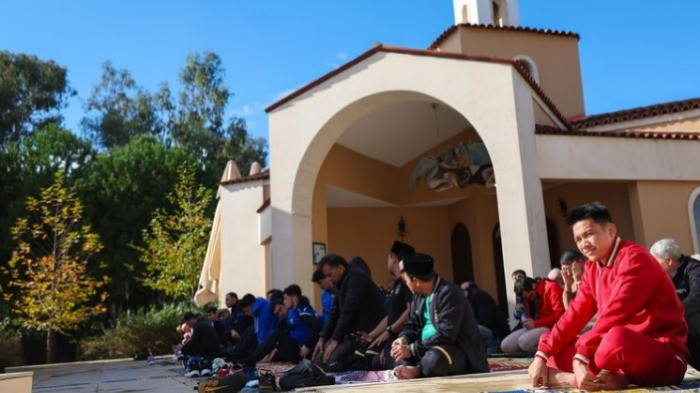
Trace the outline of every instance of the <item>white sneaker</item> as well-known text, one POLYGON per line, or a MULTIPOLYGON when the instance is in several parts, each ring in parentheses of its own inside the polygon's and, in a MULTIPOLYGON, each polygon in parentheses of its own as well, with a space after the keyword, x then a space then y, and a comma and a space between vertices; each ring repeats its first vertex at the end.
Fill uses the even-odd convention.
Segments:
POLYGON ((200 371, 195 369, 194 369, 185 373, 184 376, 189 377, 196 377, 200 376, 200 371))
POLYGON ((200 376, 208 376, 212 375, 212 371, 209 369, 206 368, 201 370, 200 376))
POLYGON ((396 374, 394 370, 386 370, 384 374, 383 379, 385 381, 389 381, 398 380, 398 376, 396 374))

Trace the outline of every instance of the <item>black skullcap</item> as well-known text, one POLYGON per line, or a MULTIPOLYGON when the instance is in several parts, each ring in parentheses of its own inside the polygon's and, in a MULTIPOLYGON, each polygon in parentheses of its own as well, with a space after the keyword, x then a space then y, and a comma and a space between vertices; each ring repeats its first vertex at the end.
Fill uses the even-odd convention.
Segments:
POLYGON ((185 313, 183 317, 182 322, 185 322, 191 319, 200 317, 198 316, 200 315, 193 312, 189 311, 185 313))
POLYGON ((415 253, 415 249, 410 245, 406 243, 399 241, 395 241, 391 248, 391 252, 397 256, 401 261, 408 255, 415 253))
POLYGON ((432 257, 426 254, 418 253, 414 254, 411 254, 407 256, 402 260, 404 265, 404 272, 410 275, 417 276, 424 276, 429 275, 433 273, 434 261, 432 257))

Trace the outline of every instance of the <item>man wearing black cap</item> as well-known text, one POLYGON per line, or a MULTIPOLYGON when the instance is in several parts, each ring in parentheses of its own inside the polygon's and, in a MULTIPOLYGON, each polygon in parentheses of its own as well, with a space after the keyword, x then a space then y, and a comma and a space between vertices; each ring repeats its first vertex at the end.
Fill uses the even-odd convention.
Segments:
POLYGON ((363 342, 355 337, 358 331, 368 331, 378 324, 386 315, 383 296, 378 288, 367 274, 358 267, 352 267, 342 256, 335 254, 327 254, 321 260, 319 265, 325 276, 329 277, 331 281, 337 288, 337 302, 332 316, 322 332, 312 357, 327 371, 343 371, 355 360, 353 355, 363 342))
POLYGON ((373 351, 380 354, 372 358, 370 367, 375 370, 390 369, 394 367, 394 362, 390 355, 391 346, 390 343, 402 329, 408 318, 408 307, 413 295, 401 278, 399 263, 402 259, 416 252, 411 245, 399 241, 395 241, 390 250, 387 261, 387 267, 389 272, 395 279, 392 291, 390 292, 387 311, 387 315, 371 332, 362 335, 362 339, 369 343, 368 350, 365 355, 369 354, 373 351))
POLYGON ((403 363, 394 369, 398 378, 405 379, 485 372, 489 371, 484 344, 480 339, 476 321, 470 305, 459 287, 437 276, 434 270, 434 261, 429 255, 420 253, 407 256, 400 263, 400 269, 403 280, 414 294, 408 320, 399 336, 392 344, 391 354, 394 359, 403 363))

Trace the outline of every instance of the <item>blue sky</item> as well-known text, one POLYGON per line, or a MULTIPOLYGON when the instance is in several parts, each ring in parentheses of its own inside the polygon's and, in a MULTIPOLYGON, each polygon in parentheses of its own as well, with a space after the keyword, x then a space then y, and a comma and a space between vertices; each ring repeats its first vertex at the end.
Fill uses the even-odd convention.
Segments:
MULTIPOLYGON (((68 1, 7 0, 0 2, 3 16, 0 26, 0 50, 33 54, 43 59, 51 59, 68 68, 69 83, 79 94, 63 112, 67 127, 79 134, 84 102, 100 79, 102 62, 110 59, 115 67, 129 69, 139 85, 154 92, 161 82, 167 82, 177 91, 177 74, 189 52, 211 50, 220 55, 226 70, 226 82, 233 93, 228 112, 246 119, 252 135, 267 137, 267 118, 263 109, 284 95, 330 71, 370 48, 374 42, 423 49, 453 23, 452 0, 312 0, 286 1, 258 0, 196 1, 172 0, 68 1)), ((521 25, 579 32, 585 103, 588 114, 593 114, 700 96, 700 32, 697 21, 700 10, 700 1, 692 0, 577 0, 520 0, 521 25)))

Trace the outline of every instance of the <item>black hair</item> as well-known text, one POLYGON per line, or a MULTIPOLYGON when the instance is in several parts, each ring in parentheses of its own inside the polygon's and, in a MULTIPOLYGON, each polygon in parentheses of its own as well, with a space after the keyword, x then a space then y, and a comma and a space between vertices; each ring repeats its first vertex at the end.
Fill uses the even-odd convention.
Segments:
POLYGON ((297 298, 301 298, 302 294, 301 288, 296 284, 292 284, 290 285, 284 289, 283 294, 289 296, 296 296, 297 298))
POLYGON ((218 309, 219 308, 215 307, 211 306, 213 307, 209 307, 206 309, 207 313, 217 313, 218 309))
POLYGON ((437 273, 433 271, 429 273, 417 275, 411 274, 406 272, 406 274, 410 279, 414 279, 415 278, 421 281, 426 282, 430 281, 437 277, 437 273))
POLYGON ((523 276, 527 276, 527 274, 524 270, 520 269, 515 269, 511 274, 511 276, 518 274, 522 274, 523 276))
POLYGON ((606 224, 612 222, 611 214, 605 206, 599 202, 593 202, 591 203, 585 204, 574 209, 570 212, 566 218, 566 223, 568 226, 572 226, 578 222, 587 219, 591 219, 598 224, 606 224))
POLYGON ((283 293, 281 290, 277 289, 272 289, 268 291, 267 294, 270 298, 270 301, 277 300, 275 299, 282 300, 283 298, 283 293))
POLYGON ((521 277, 516 280, 514 284, 514 291, 516 295, 520 296, 524 290, 530 291, 533 290, 533 286, 535 283, 534 279, 529 277, 521 277))
POLYGON ((324 267, 322 266, 327 265, 330 267, 336 267, 341 265, 345 268, 347 268, 348 263, 343 257, 337 254, 331 253, 322 257, 319 263, 319 268, 324 267))
POLYGON ((283 305, 283 301, 279 299, 275 299, 271 301, 270 302, 269 308, 271 313, 274 314, 274 310, 277 305, 283 305))
POLYGON ((365 262, 363 258, 359 256, 355 256, 348 262, 348 266, 351 266, 356 268, 363 272, 371 278, 371 270, 367 263, 365 262))
POLYGON ((305 296, 301 296, 299 302, 301 304, 305 304, 310 305, 310 300, 305 296))
POLYGON ((560 259, 560 264, 563 265, 568 265, 576 261, 583 260, 585 261, 587 259, 582 253, 577 250, 573 249, 570 249, 563 253, 560 259))
POLYGON ((226 297, 233 297, 237 299, 238 299, 238 295, 234 292, 230 292, 226 294, 226 297))
POLYGON ((312 276, 312 282, 317 283, 318 283, 324 279, 326 277, 325 276, 319 266, 319 268, 315 270, 312 276))
POLYGON ((255 301, 256 300, 255 296, 249 293, 248 293, 239 302, 241 310, 242 309, 252 305, 255 301))

